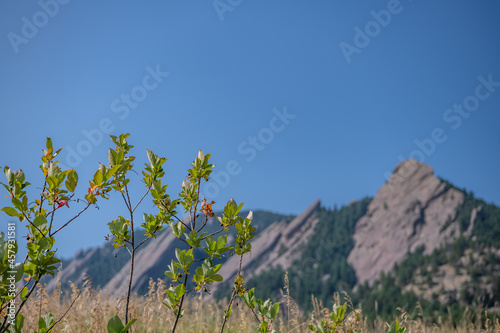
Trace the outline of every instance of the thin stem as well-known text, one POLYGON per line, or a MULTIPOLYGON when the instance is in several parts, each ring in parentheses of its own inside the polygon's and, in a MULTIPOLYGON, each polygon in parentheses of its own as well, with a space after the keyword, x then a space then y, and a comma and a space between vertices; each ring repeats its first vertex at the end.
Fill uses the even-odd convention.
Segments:
MULTIPOLYGON (((186 294, 185 292, 181 298, 181 300, 179 306, 178 313, 177 313, 175 321, 171 331, 171 333, 174 333, 179 320, 182 309, 183 303, 186 294)), ((185 288, 187 284, 188 274, 185 274, 184 283, 183 283, 185 288)))
POLYGON ((220 331, 220 333, 223 333, 224 328, 227 320, 229 317, 228 313, 229 313, 230 310, 235 297, 236 297, 236 289, 233 289, 232 295, 229 303, 228 306, 227 311, 226 309, 222 325, 220 331))
POLYGON ((46 236, 31 220, 26 216, 27 215, 23 213, 24 218, 31 224, 29 225, 32 225, 43 237, 47 237, 46 236))
POLYGON ((128 193, 128 189, 127 185, 125 185, 125 189, 127 196, 126 204, 129 209, 130 215, 130 224, 132 232, 131 245, 132 249, 131 250, 131 265, 129 282, 126 302, 125 321, 125 325, 127 325, 128 321, 129 307, 133 277, 134 266, 135 258, 135 254, 136 248, 134 247, 135 243, 134 221, 133 216, 133 211, 131 207, 130 197, 129 197, 128 193))
POLYGON ((126 246, 124 246, 131 256, 132 256, 132 253, 130 249, 126 246))
POLYGON ((149 192, 151 187, 148 187, 148 189, 145 194, 144 194, 136 205, 132 210, 132 213, 135 212, 135 211, 140 204, 147 195, 149 192))
POLYGON ((40 200, 39 213, 41 213, 44 200, 44 198, 43 194, 45 190, 47 182, 46 181, 47 176, 45 176, 45 179, 44 184, 42 188, 42 192, 40 200))
MULTIPOLYGON (((162 205, 165 209, 171 216, 176 218, 177 220, 177 221, 182 223, 183 221, 180 219, 179 218, 176 214, 173 214, 173 213, 168 207, 165 203, 161 202, 162 205)), ((186 226, 184 223, 183 224, 186 226)))
POLYGON ((63 319, 73 306, 76 301, 81 294, 81 290, 80 289, 77 295, 70 305, 69 307, 63 315, 52 325, 50 327, 47 331, 47 333, 51 331, 53 327, 57 324, 63 319))
MULTIPOLYGON (((149 237, 147 237, 138 245, 137 245, 135 249, 136 249, 136 250, 150 239, 152 238, 148 236, 149 237)), ((156 237, 156 232, 157 232, 159 227, 157 226, 153 232, 152 234, 156 237)))
POLYGON ((55 207, 55 201, 53 205, 53 208, 51 214, 51 218, 48 231, 48 232, 50 236, 50 230, 52 229, 53 221, 55 213, 56 208, 55 207))
POLYGON ((68 225, 70 223, 77 218, 85 211, 90 207, 91 203, 89 202, 86 207, 82 209, 79 213, 67 222, 54 232, 51 236, 53 236, 58 232, 68 225))
POLYGON ((202 227, 201 227, 197 230, 198 234, 206 225, 208 221, 208 215, 205 214, 205 221, 203 223, 202 227))
MULTIPOLYGON (((228 315, 231 309, 232 304, 235 298, 238 293, 237 287, 235 282, 235 284, 230 301, 228 305, 228 307, 225 313, 223 322, 221 328, 220 333, 222 333, 227 320, 229 317, 229 315, 228 315)), ((235 279, 235 281, 237 277, 241 276, 242 262, 244 253, 241 253, 240 258, 239 264, 238 273, 235 279)), ((238 287, 239 289, 239 284, 238 287)), ((254 314, 255 316, 255 311, 254 314)))
POLYGON ((138 246, 137 244, 136 250, 142 245, 148 241, 148 240, 152 238, 150 237, 148 237, 142 241, 138 246))
MULTIPOLYGON (((59 209, 63 208, 61 207, 59 207, 55 208, 55 206, 56 201, 54 201, 54 205, 52 206, 56 209, 52 210, 54 211, 52 212, 46 213, 45 217, 47 218, 48 216, 52 214, 52 220, 53 218, 53 212, 58 210, 59 209)), ((71 200, 74 196, 75 194, 74 193, 70 196, 69 196, 67 201, 71 201, 71 200)), ((58 200, 57 203, 60 203, 58 200)), ((78 200, 77 201, 78 203, 78 200)))
POLYGON ((135 249, 133 249, 131 255, 131 266, 129 282, 127 296, 126 303, 125 322, 125 326, 128 322, 129 306, 131 291, 132 284, 133 278, 134 265, 135 257, 135 249))
POLYGON ((207 257, 203 258, 195 259, 194 262, 203 261, 211 257, 207 257))
POLYGON ((191 245, 185 240, 181 238, 177 238, 181 241, 182 241, 189 246, 191 245))
POLYGON ((256 319, 260 326, 261 322, 261 321, 255 312, 255 311, 252 307, 251 310, 254 315, 256 319))
POLYGON ((178 222, 182 223, 186 228, 187 229, 190 231, 192 230, 190 226, 185 223, 184 222, 183 220, 179 219, 179 217, 177 215, 173 214, 171 210, 168 209, 167 204, 166 206, 163 202, 162 205, 165 209, 171 216, 176 218, 178 222))
MULTIPOLYGON (((42 303, 43 293, 43 289, 41 293, 40 291, 40 295, 39 310, 39 318, 43 317, 42 316, 41 314, 42 310, 42 303)), ((43 287, 43 282, 41 285, 42 289, 43 287)), ((40 281, 43 277, 43 275, 41 279, 40 277, 40 281)))
POLYGON ((123 192, 120 192, 125 203, 128 210, 131 211, 131 207, 129 205, 129 203, 128 203, 126 198, 123 192))
POLYGON ((199 204, 200 187, 201 183, 201 179, 199 178, 198 177, 197 186, 197 192, 196 201, 194 206, 193 219, 193 225, 192 223, 193 228, 191 229, 195 230, 196 216, 197 208, 198 202, 199 204))
POLYGON ((132 214, 133 212, 133 211, 131 207, 131 201, 129 196, 128 187, 129 186, 125 185, 125 190, 127 197, 128 207, 131 212, 132 214))
POLYGON ((224 231, 224 227, 218 231, 215 232, 211 234, 207 235, 201 239, 203 240, 205 239, 209 236, 213 236, 223 231, 224 231))

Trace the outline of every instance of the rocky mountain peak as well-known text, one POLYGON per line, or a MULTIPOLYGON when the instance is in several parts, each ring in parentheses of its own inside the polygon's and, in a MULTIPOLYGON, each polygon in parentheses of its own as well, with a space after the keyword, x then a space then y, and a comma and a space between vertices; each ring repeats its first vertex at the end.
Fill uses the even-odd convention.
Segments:
POLYGON ((462 205, 464 198, 463 193, 450 186, 445 182, 434 176, 433 169, 429 166, 412 159, 399 163, 389 179, 379 190, 369 206, 366 214, 357 223, 354 235, 355 246, 348 257, 348 261, 356 271, 358 283, 363 283, 367 281, 371 284, 383 272, 388 272, 394 265, 407 257, 408 253, 415 251, 419 246, 424 246, 424 253, 428 254, 443 244, 456 238, 459 233, 458 225, 455 221, 458 208, 462 205))

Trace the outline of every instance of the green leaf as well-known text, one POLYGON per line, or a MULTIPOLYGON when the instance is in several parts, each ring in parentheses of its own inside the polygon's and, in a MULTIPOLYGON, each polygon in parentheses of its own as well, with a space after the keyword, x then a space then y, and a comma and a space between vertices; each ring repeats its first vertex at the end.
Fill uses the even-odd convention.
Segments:
POLYGON ((225 309, 224 312, 227 318, 228 316, 228 319, 231 315, 232 309, 230 306, 229 309, 226 311, 225 309))
POLYGON ((110 166, 114 166, 115 165, 117 161, 116 160, 116 153, 113 149, 109 149, 108 152, 108 161, 110 166))
POLYGON ((25 320, 24 316, 20 313, 19 313, 16 318, 13 329, 13 333, 22 333, 22 329, 24 325, 24 320, 25 320))
POLYGON ((178 262, 181 263, 182 263, 181 257, 182 259, 185 257, 183 257, 184 251, 181 250, 177 248, 175 250, 175 255, 177 259, 178 262))
POLYGON ((152 166, 154 166, 156 165, 158 160, 158 156, 154 154, 151 150, 147 149, 146 148, 147 152, 147 156, 149 161, 152 166))
POLYGON ((46 142, 46 148, 48 149, 53 148, 53 144, 51 138, 49 137, 47 137, 46 142))
POLYGON ((16 209, 22 212, 23 210, 24 212, 24 209, 22 203, 19 199, 15 198, 12 198, 12 203, 16 209))
POLYGON ((23 300, 25 300, 27 295, 29 291, 29 289, 25 286, 22 290, 20 296, 21 296, 21 300, 25 301, 23 300))
POLYGON ((108 333, 122 333, 124 327, 122 322, 118 316, 119 315, 116 315, 108 321, 107 327, 108 333))
POLYGON ((179 299, 183 296, 185 292, 185 288, 183 284, 179 284, 175 289, 175 294, 177 298, 178 299, 179 299))
POLYGON ((253 288, 251 289, 245 293, 244 293, 242 297, 248 307, 252 309, 255 307, 255 302, 254 289, 256 288, 253 288))
POLYGON ((101 171, 102 170, 97 170, 94 175, 93 182, 94 180, 94 184, 99 185, 102 183, 103 179, 103 175, 101 171))
POLYGON ((47 326, 47 330, 48 329, 52 326, 53 326, 55 322, 54 321, 54 316, 53 314, 49 312, 50 313, 46 314, 44 318, 45 318, 45 322, 47 326))
POLYGON ((122 333, 123 333, 127 332, 130 327, 138 320, 136 319, 131 319, 125 326, 122 330, 122 333))
POLYGON ((17 282, 21 280, 24 274, 24 265, 21 263, 17 263, 18 264, 15 264, 13 269, 10 270, 15 272, 15 281, 17 282))
POLYGON ((107 170, 106 175, 107 179, 111 178, 121 166, 121 164, 117 164, 119 165, 115 165, 111 167, 111 168, 107 170))
POLYGON ((222 235, 224 236, 220 236, 217 241, 217 248, 220 249, 218 250, 223 249, 227 242, 227 235, 222 235))
MULTIPOLYGON (((54 176, 48 176, 46 179, 46 180, 48 184, 50 189, 53 190, 56 188, 57 188, 58 183, 57 182, 57 178, 54 176)), ((51 174, 50 171, 49 169, 49 174, 51 174)))
POLYGON ((279 310, 279 305, 280 303, 278 302, 276 303, 272 306, 270 310, 270 314, 272 319, 275 319, 277 314, 278 314, 279 310))
POLYGON ((45 332, 47 328, 46 323, 44 319, 45 318, 40 317, 39 320, 38 325, 41 333, 42 330, 45 330, 42 332, 45 332))
POLYGON ((168 300, 167 300, 171 306, 177 304, 176 297, 174 291, 168 289, 165 291, 168 297, 168 300))
POLYGON ((11 207, 5 207, 0 210, 3 211, 10 216, 16 217, 20 217, 22 216, 18 211, 11 207))
POLYGON ((78 175, 74 169, 70 170, 68 172, 67 180, 65 184, 69 192, 74 192, 78 183, 78 175))
POLYGON ((260 329, 259 327, 261 333, 266 333, 268 328, 268 322, 264 320, 261 324, 260 327, 260 329))
POLYGON ((218 282, 222 282, 223 281, 223 277, 219 274, 215 274, 211 277, 212 279, 213 280, 218 282))

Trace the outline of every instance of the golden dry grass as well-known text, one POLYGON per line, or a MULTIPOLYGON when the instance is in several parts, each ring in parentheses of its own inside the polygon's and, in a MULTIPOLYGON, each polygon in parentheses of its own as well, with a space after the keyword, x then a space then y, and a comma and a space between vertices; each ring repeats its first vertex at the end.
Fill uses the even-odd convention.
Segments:
MULTIPOLYGON (((87 278, 80 289, 73 285, 71 294, 63 295, 57 286, 50 295, 44 287, 38 288, 36 296, 27 303, 22 312, 25 317, 24 332, 35 332, 38 328, 38 319, 51 311, 56 319, 61 317, 76 298, 71 309, 64 318, 51 332, 92 333, 107 333, 106 326, 109 319, 117 314, 122 318, 124 317, 124 298, 114 299, 102 292, 93 289, 87 278)), ((132 296, 130 311, 131 317, 139 319, 132 327, 132 332, 145 332, 152 333, 169 332, 175 317, 162 303, 166 286, 160 279, 156 282, 150 280, 148 293, 144 297, 132 296)), ((217 302, 204 296, 194 296, 185 301, 185 315, 180 321, 177 332, 202 333, 218 332, 223 318, 223 310, 228 306, 226 301, 217 302)), ((312 297, 314 311, 305 319, 291 296, 287 278, 285 280, 282 303, 283 307, 278 318, 273 325, 276 331, 282 333, 297 333, 310 332, 307 326, 329 316, 329 311, 316 298, 312 297)), ((484 332, 493 332, 500 333, 500 323, 487 323, 486 328, 475 327, 470 320, 472 313, 464 313, 464 322, 461 327, 456 328, 451 325, 449 318, 440 318, 439 323, 427 323, 421 320, 410 320, 408 314, 403 309, 396 309, 400 312, 399 320, 408 332, 419 332, 423 333, 440 332, 444 333, 455 332, 461 333, 484 332)), ((257 323, 255 317, 241 301, 233 307, 231 318, 226 326, 225 332, 257 332, 257 323)), ((349 310, 345 322, 345 332, 350 327, 358 330, 354 332, 387 332, 386 323, 379 319, 371 326, 364 320, 356 321, 356 313, 362 314, 360 309, 353 309, 348 297, 349 310)), ((338 293, 335 301, 341 301, 338 293)))

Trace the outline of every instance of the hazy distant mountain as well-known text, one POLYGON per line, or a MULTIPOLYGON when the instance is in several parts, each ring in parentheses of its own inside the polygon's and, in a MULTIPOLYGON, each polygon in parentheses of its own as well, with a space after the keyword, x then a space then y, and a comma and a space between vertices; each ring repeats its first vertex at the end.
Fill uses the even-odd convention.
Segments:
MULTIPOLYGON (((126 249, 121 248, 117 251, 110 240, 102 246, 78 252, 73 259, 62 261, 63 270, 59 274, 59 278, 62 283, 63 287, 67 287, 70 281, 78 285, 82 282, 85 275, 89 276, 94 286, 109 291, 111 295, 121 295, 125 284, 128 283, 130 256, 126 249)), ((136 255, 133 290, 135 292, 143 292, 147 290, 149 279, 165 278, 165 272, 171 260, 175 255, 174 251, 175 247, 184 248, 184 244, 164 230, 159 232, 156 239, 152 239, 141 248, 136 255)), ((254 225, 258 228, 254 234, 258 234, 276 221, 290 221, 295 216, 256 210, 254 214, 254 225)), ((214 231, 218 224, 215 219, 210 218, 205 231, 214 231)), ((142 230, 136 230, 135 235, 136 241, 141 242, 145 237, 142 230)), ((52 279, 49 283, 49 290, 54 287, 56 280, 52 279)), ((240 214, 245 217, 249 211, 245 211, 240 214)))

